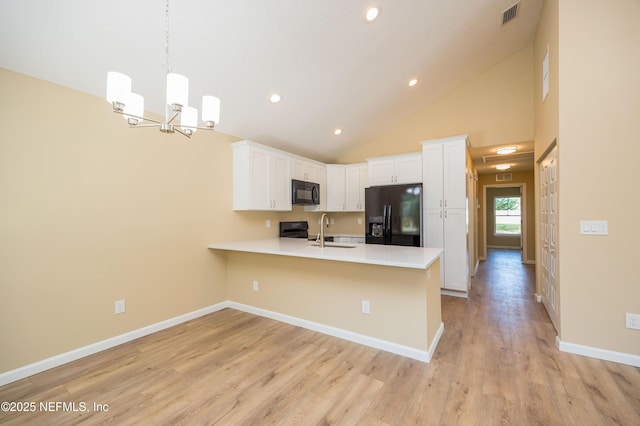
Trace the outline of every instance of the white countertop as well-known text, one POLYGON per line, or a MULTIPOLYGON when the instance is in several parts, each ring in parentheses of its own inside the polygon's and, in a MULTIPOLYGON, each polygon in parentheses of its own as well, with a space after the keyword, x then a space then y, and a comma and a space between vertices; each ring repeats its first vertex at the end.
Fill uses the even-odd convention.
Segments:
POLYGON ((363 244, 327 243, 325 247, 321 248, 304 239, 286 238, 274 238, 270 239, 209 244, 207 248, 214 249, 299 257, 337 261, 419 269, 426 269, 443 253, 441 248, 429 248, 363 244), (351 248, 332 247, 331 244, 355 246, 351 248))

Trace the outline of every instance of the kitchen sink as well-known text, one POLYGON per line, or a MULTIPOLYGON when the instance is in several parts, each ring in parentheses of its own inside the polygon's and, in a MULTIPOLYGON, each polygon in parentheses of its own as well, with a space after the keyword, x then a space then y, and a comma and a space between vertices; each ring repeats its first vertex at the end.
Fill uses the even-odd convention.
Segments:
MULTIPOLYGON (((354 248, 357 246, 353 245, 348 245, 335 243, 329 242, 325 242, 325 249, 326 247, 339 248, 354 248)), ((313 246, 320 247, 320 244, 317 242, 315 242, 311 244, 313 246)))

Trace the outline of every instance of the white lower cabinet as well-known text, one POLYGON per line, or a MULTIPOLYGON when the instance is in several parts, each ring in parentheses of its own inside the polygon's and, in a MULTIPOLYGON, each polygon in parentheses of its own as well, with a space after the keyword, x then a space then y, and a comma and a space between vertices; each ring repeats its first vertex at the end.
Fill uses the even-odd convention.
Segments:
POLYGON ((276 150, 266 149, 259 145, 248 141, 243 141, 232 144, 233 152, 233 210, 277 210, 282 211, 291 210, 291 164, 290 157, 276 150))

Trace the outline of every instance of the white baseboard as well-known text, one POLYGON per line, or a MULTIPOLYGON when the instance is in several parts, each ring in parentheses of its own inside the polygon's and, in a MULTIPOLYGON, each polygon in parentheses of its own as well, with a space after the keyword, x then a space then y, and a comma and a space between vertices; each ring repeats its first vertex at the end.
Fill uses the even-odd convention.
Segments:
POLYGON ((229 302, 229 307, 234 309, 275 320, 321 333, 353 342, 410 358, 427 363, 430 362, 444 329, 444 325, 442 322, 434 339, 427 351, 422 350, 353 332, 319 323, 263 309, 234 302, 229 302))
POLYGON ((556 338, 556 345, 560 351, 589 357, 638 367, 640 367, 640 356, 636 355, 612 351, 604 349, 587 346, 561 341, 557 335, 556 338))
POLYGON ((441 295, 457 297, 462 298, 468 298, 468 292, 456 291, 451 290, 441 289, 441 295))
POLYGON ((228 307, 228 302, 223 302, 210 306, 144 327, 76 349, 9 371, 0 374, 0 386, 13 382, 50 369, 131 341, 182 323, 220 310, 228 307))
POLYGON ((543 302, 542 301, 542 295, 536 294, 534 294, 535 300, 539 303, 543 302))
POLYGON ((427 351, 421 350, 325 325, 230 301, 226 301, 144 327, 64 353, 9 371, 0 374, 0 386, 25 378, 79 359, 114 347, 182 323, 226 308, 230 308, 280 321, 378 349, 393 353, 424 362, 430 362, 444 330, 444 324, 441 323, 435 337, 427 351))

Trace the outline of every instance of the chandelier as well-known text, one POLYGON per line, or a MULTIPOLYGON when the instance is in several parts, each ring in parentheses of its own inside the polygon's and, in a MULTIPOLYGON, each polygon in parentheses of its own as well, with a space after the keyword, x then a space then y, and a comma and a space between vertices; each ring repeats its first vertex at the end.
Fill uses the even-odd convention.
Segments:
POLYGON ((198 110, 194 107, 188 105, 188 92, 189 82, 187 77, 169 71, 169 0, 166 0, 165 15, 165 56, 166 90, 165 121, 161 121, 150 118, 144 116, 144 97, 131 91, 132 83, 131 78, 124 74, 112 71, 107 73, 107 87, 106 100, 112 104, 114 112, 123 116, 127 121, 130 128, 157 127, 164 133, 172 133, 177 132, 189 138, 198 129, 213 130, 220 118, 220 101, 217 97, 206 95, 202 97, 202 113, 201 117, 204 127, 198 126, 198 110))

